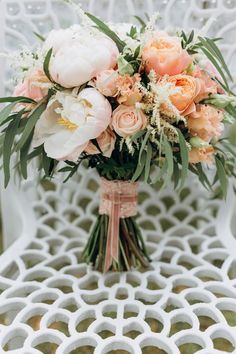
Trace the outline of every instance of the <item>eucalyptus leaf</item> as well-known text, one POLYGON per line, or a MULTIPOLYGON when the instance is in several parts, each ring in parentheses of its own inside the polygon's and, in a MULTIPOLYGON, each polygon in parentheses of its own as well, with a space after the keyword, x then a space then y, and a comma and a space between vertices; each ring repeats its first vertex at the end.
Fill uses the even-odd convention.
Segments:
POLYGON ((141 162, 141 158, 142 158, 143 151, 145 148, 149 137, 151 133, 151 130, 147 130, 147 131, 143 140, 142 143, 139 153, 139 163, 141 162))
POLYGON ((10 163, 12 152, 12 148, 16 134, 17 134, 18 127, 21 119, 21 112, 19 112, 15 119, 8 125, 5 135, 3 143, 3 165, 5 181, 5 188, 6 188, 9 182, 10 178, 10 163))
POLYGON ((217 175, 218 175, 221 188, 223 195, 224 198, 226 198, 227 194, 228 185, 228 181, 224 167, 219 157, 215 156, 215 159, 217 171, 217 175))
POLYGON ((21 173, 24 179, 27 179, 28 174, 27 169, 27 157, 31 144, 31 143, 33 136, 33 130, 32 132, 28 138, 26 142, 20 151, 20 161, 21 173))
POLYGON ((147 147, 146 158, 145 167, 144 182, 148 182, 150 171, 151 166, 152 152, 152 147, 150 142, 148 142, 147 147))
POLYGON ((39 33, 38 33, 34 31, 33 33, 40 41, 45 42, 46 38, 39 33))
POLYGON ((141 156, 140 161, 137 165, 136 169, 132 178, 132 182, 133 181, 139 180, 138 179, 141 175, 145 167, 146 161, 146 151, 143 151, 143 152, 141 156))
POLYGON ((166 136, 164 134, 163 139, 163 145, 164 149, 163 149, 165 154, 165 158, 167 162, 167 171, 165 180, 163 188, 167 186, 171 181, 174 169, 173 154, 172 148, 166 136))
POLYGON ((181 182, 180 189, 182 188, 184 184, 188 174, 189 156, 188 150, 185 139, 180 129, 177 129, 178 134, 179 138, 179 142, 181 161, 182 165, 181 174, 181 182))
POLYGON ((0 99, 0 103, 7 103, 12 102, 19 103, 17 102, 24 103, 36 103, 33 99, 23 96, 15 96, 17 97, 12 96, 10 97, 1 97, 0 99))
POLYGON ((139 131, 132 136, 131 135, 130 141, 133 142, 141 137, 145 134, 146 130, 142 130, 140 131, 139 131))
POLYGON ((12 111, 16 103, 14 102, 11 103, 5 107, 4 107, 0 113, 0 125, 4 124, 8 118, 12 111))
POLYGON ((119 38, 117 34, 108 27, 105 23, 95 16, 87 12, 85 13, 90 19, 90 20, 94 22, 99 30, 113 40, 116 44, 120 52, 123 52, 124 48, 126 45, 126 43, 119 38))
POLYGON ((21 137, 17 145, 17 150, 20 150, 26 142, 31 133, 34 129, 37 122, 43 112, 44 112, 46 108, 46 104, 47 103, 43 102, 36 107, 28 117, 27 119, 27 123, 25 127, 21 137))
POLYGON ((53 52, 53 48, 52 48, 47 52, 43 65, 43 67, 45 74, 50 81, 53 82, 52 78, 51 77, 49 67, 51 59, 53 52))

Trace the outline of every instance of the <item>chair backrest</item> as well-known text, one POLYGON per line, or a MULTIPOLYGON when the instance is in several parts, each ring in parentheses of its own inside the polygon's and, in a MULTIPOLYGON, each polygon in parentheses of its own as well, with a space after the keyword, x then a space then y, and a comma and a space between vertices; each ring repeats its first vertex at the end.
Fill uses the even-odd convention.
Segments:
MULTIPOLYGON (((236 30, 236 0, 144 0, 121 0, 117 1, 113 0, 81 0, 80 2, 85 10, 100 16, 105 20, 116 22, 129 22, 134 21, 134 15, 138 15, 143 18, 147 15, 152 15, 155 11, 159 11, 161 16, 159 23, 160 28, 182 28, 187 29, 195 27, 197 31, 201 31, 205 25, 208 30, 208 34, 225 38, 221 46, 225 53, 227 61, 233 72, 234 77, 236 77, 236 66, 233 65, 236 59, 236 43, 234 39, 234 35, 236 30)), ((0 0, 0 52, 6 51, 11 53, 24 45, 33 45, 37 40, 33 32, 46 34, 51 28, 66 27, 73 23, 79 22, 76 13, 62 0, 0 0)), ((17 215, 19 208, 17 202, 13 202, 16 198, 16 194, 20 193, 11 186, 6 192, 2 189, 3 218, 7 221, 3 223, 7 229, 4 233, 9 236, 5 240, 5 246, 9 245, 19 233, 18 223, 15 221, 21 219, 21 216, 17 215), (16 214, 14 218, 15 222, 12 224, 8 218, 11 214, 16 214)), ((0 55, 0 95, 5 94, 10 94, 13 86, 11 78, 12 72, 9 63, 10 62, 0 55)))

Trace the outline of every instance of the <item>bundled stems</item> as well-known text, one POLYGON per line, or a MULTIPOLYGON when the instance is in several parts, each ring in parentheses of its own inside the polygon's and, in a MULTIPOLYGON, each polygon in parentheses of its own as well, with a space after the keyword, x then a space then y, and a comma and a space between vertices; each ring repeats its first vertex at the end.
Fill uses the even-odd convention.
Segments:
MULTIPOLYGON (((120 218, 119 231, 119 257, 118 262, 113 259, 112 265, 109 270, 114 271, 128 271, 135 267, 149 267, 150 258, 149 258, 139 226, 136 223, 134 217, 130 217, 128 218, 120 218)), ((101 272, 104 272, 104 268, 106 255, 107 237, 108 233, 109 215, 99 215, 91 233, 90 237, 83 253, 86 262, 92 264, 95 269, 101 272)))

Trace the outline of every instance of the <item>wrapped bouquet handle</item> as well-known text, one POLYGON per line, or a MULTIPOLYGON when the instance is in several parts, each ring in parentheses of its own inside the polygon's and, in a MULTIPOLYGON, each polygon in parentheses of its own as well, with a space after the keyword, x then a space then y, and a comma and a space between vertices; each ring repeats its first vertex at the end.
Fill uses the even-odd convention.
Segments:
POLYGON ((104 272, 108 271, 112 264, 112 260, 118 262, 119 256, 119 240, 120 218, 128 218, 137 215, 137 193, 138 183, 126 181, 109 181, 103 178, 101 180, 101 198, 99 212, 102 216, 104 214, 109 216, 109 219, 105 260, 104 272))
POLYGON ((145 267, 149 267, 149 259, 140 230, 134 219, 137 213, 138 193, 138 182, 123 181, 115 180, 111 181, 101 178, 101 197, 99 211, 99 216, 84 252, 85 259, 99 270, 105 272, 112 270, 129 270, 133 267, 139 265, 145 267))

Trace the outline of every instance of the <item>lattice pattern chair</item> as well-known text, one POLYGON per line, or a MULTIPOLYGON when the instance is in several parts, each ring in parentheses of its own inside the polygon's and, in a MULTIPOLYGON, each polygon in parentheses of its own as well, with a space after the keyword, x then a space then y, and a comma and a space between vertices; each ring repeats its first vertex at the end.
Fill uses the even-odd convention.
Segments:
MULTIPOLYGON (((143 227, 147 244, 153 261, 149 270, 101 275, 93 271, 81 261, 81 253, 87 238, 88 230, 95 218, 95 213, 98 203, 98 175, 84 170, 76 178, 66 185, 57 180, 53 183, 37 183, 33 177, 21 185, 21 189, 12 183, 6 191, 2 189, 2 203, 5 247, 16 240, 3 254, 0 259, 0 353, 25 354, 73 354, 88 353, 103 354, 107 353, 210 354, 236 352, 236 242, 232 230, 235 225, 233 218, 235 199, 232 186, 226 203, 219 200, 210 200, 195 181, 191 179, 179 195, 170 190, 159 192, 146 185, 140 185, 140 204, 138 221, 143 227)), ((235 34, 236 30, 236 1, 165 0, 89 1, 83 0, 83 4, 86 9, 106 19, 116 21, 129 21, 131 15, 158 10, 164 15, 159 26, 202 27, 208 18, 215 16, 217 21, 211 21, 210 33, 225 37, 224 49, 229 63, 233 63, 236 58, 235 34)), ((1 0, 0 5, 0 33, 1 45, 11 50, 23 43, 33 43, 32 31, 44 33, 52 27, 64 26, 76 21, 76 15, 59 0, 1 0)), ((0 73, 3 91, 8 92, 11 87, 9 68, 2 63, 0 73)))

